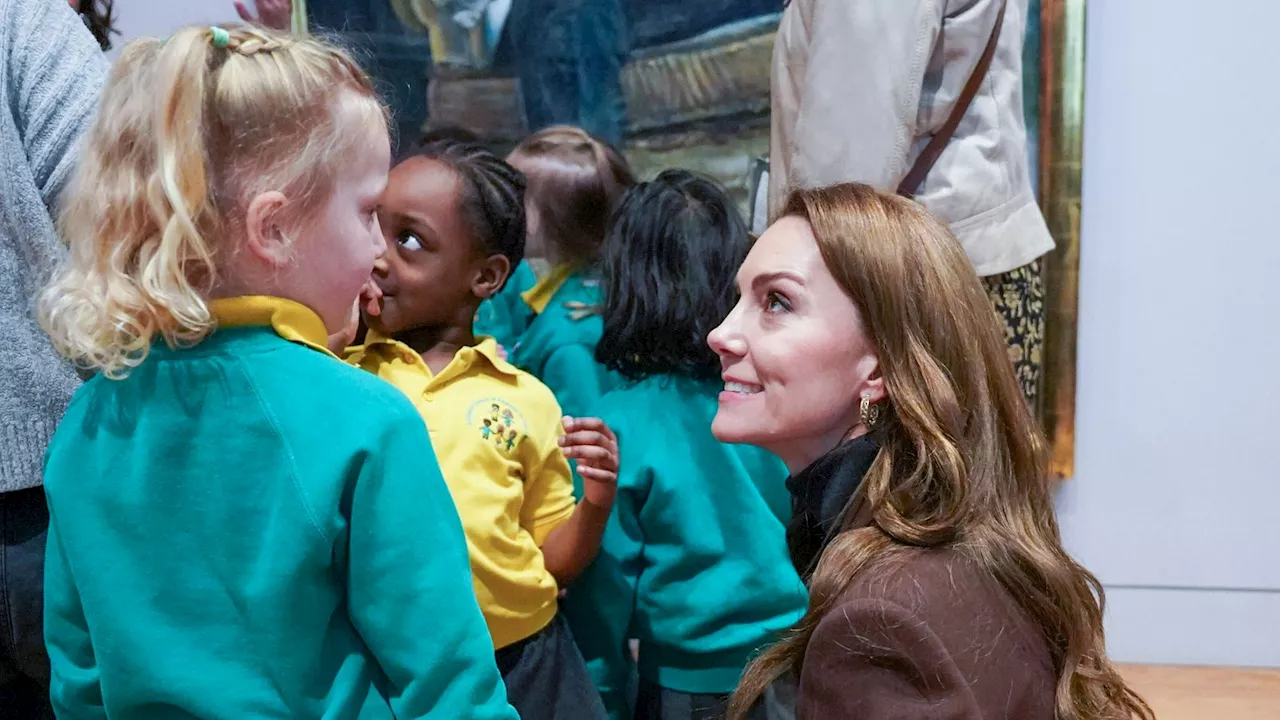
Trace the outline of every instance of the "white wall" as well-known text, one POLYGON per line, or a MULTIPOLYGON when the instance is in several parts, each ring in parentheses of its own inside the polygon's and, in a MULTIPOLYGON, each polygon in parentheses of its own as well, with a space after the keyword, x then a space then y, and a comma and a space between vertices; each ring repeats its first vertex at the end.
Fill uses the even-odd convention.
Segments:
POLYGON ((1273 47, 1280 6, 1272 0, 1238 0, 1213 10, 1190 0, 1105 0, 1089 3, 1078 384, 1077 477, 1061 487, 1059 511, 1069 548, 1109 587, 1108 638, 1113 655, 1127 661, 1280 666, 1280 248, 1276 211, 1280 209, 1280 94, 1276 90, 1273 47))
MULTIPOLYGON (((117 0, 114 6, 118 17, 117 28, 122 33, 113 39, 114 48, 112 57, 118 55, 119 49, 130 40, 145 36, 164 37, 182 26, 192 24, 210 25, 219 23, 240 21, 232 0, 117 0)), ((246 0, 246 6, 254 7, 252 0, 246 0)))

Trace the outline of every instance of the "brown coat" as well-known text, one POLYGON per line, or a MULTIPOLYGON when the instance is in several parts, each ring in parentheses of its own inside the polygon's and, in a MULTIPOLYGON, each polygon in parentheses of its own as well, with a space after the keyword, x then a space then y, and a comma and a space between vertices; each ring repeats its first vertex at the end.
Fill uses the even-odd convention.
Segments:
POLYGON ((843 592, 832 611, 821 621, 809 642, 800 680, 797 720, 834 720, 848 718, 875 720, 1054 720, 1055 677, 1048 644, 1037 627, 997 580, 955 549, 922 549, 904 562, 860 576, 843 592))

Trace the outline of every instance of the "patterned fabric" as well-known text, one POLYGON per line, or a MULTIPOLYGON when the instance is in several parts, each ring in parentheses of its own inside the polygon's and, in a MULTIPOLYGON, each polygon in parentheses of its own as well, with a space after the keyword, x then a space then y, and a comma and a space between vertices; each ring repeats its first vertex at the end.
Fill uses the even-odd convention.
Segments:
POLYGON ((1044 283, 1041 259, 1007 272, 981 278, 996 311, 1003 323, 1016 376, 1033 408, 1037 406, 1042 370, 1045 326, 1044 283))

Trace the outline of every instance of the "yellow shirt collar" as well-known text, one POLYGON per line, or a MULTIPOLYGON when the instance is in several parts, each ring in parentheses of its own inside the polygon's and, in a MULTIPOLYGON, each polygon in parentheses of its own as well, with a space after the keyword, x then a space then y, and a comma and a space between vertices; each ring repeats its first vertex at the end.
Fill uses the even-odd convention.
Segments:
MULTIPOLYGON (((506 375, 515 376, 520 370, 501 358, 497 351, 497 342, 493 337, 481 337, 475 346, 461 348, 455 358, 460 357, 465 361, 461 369, 465 370, 473 364, 474 356, 483 357, 493 368, 506 375)), ((360 364, 367 352, 375 346, 384 345, 390 346, 418 357, 418 353, 404 343, 381 335, 369 328, 363 345, 347 348, 346 361, 352 364, 360 364)), ((426 365, 418 360, 425 370, 426 365)))
POLYGON ((210 309, 219 327, 226 328, 253 326, 270 326, 281 338, 310 347, 331 356, 336 357, 327 349, 328 332, 319 316, 311 309, 295 301, 269 296, 242 296, 215 300, 210 303, 210 309))
POLYGON ((486 359, 496 370, 505 375, 514 376, 519 372, 517 368, 501 358, 497 352, 498 344, 493 337, 481 337, 479 342, 473 348, 476 354, 486 359))
POLYGON ((551 300, 573 273, 575 269, 573 265, 565 263, 556 266, 546 275, 538 280, 533 287, 521 294, 522 299, 535 313, 540 314, 544 311, 551 300))

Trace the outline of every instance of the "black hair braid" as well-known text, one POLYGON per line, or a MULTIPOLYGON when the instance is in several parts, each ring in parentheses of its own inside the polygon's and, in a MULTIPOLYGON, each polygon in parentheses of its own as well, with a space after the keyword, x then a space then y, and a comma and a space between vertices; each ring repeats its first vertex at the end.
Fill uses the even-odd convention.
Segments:
POLYGON ((512 269, 523 260, 527 230, 524 198, 527 184, 524 175, 502 159, 480 145, 443 138, 416 145, 402 159, 421 157, 434 159, 450 166, 461 181, 460 203, 464 222, 478 248, 487 253, 500 254, 509 259, 512 269))

